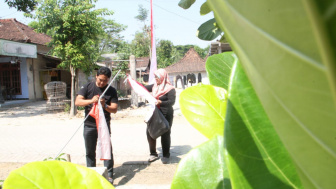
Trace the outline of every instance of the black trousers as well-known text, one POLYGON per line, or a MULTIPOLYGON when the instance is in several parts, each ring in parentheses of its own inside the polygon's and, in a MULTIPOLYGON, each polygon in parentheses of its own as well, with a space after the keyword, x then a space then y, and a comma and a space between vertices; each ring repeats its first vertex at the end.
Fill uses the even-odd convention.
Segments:
MULTIPOLYGON (((84 137, 86 153, 86 163, 87 167, 96 167, 96 148, 98 135, 97 131, 97 127, 95 127, 84 125, 84 137)), ((107 167, 108 175, 108 176, 112 178, 113 176, 113 170, 114 162, 112 148, 111 149, 111 160, 104 160, 104 166, 107 167)), ((109 131, 111 134, 110 127, 108 125, 109 131)))
MULTIPOLYGON (((173 121, 173 112, 166 115, 164 115, 168 122, 170 127, 170 130, 168 131, 159 138, 161 138, 161 142, 163 157, 165 157, 169 158, 170 156, 171 137, 170 135, 171 133, 171 129, 173 121)), ((156 151, 156 139, 153 139, 149 134, 148 129, 146 129, 146 133, 149 146, 150 154, 151 155, 159 156, 158 155, 156 151)))

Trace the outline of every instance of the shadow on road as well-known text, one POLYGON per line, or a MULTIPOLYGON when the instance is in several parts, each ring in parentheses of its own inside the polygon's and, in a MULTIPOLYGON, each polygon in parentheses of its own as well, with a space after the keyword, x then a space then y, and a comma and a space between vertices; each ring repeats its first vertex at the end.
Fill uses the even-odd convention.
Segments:
POLYGON ((137 164, 129 162, 125 162, 125 163, 118 167, 115 167, 114 170, 114 178, 115 180, 119 178, 121 178, 119 182, 118 181, 118 185, 124 185, 130 181, 134 176, 142 170, 146 169, 149 165, 147 164, 141 164, 139 163, 137 164))

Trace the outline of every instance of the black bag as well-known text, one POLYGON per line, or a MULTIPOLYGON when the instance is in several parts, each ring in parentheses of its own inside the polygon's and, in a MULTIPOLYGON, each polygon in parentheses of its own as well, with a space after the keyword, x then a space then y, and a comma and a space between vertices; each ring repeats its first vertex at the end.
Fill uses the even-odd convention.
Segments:
POLYGON ((150 136, 154 139, 156 139, 168 131, 169 131, 170 127, 168 122, 164 116, 159 109, 155 106, 155 109, 152 116, 151 117, 148 121, 147 124, 147 128, 150 136))

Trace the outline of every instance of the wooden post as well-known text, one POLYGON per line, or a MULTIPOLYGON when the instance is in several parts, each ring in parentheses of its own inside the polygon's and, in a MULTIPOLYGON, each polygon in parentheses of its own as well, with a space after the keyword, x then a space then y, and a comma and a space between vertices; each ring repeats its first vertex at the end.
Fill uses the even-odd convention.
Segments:
MULTIPOLYGON (((136 64, 135 57, 136 56, 132 55, 130 57, 130 74, 133 79, 136 80, 136 64)), ((134 106, 138 107, 138 97, 134 90, 132 88, 131 93, 131 97, 132 97, 131 101, 131 105, 134 106)))
POLYGON ((70 154, 66 154, 66 158, 67 162, 71 162, 71 159, 70 154))

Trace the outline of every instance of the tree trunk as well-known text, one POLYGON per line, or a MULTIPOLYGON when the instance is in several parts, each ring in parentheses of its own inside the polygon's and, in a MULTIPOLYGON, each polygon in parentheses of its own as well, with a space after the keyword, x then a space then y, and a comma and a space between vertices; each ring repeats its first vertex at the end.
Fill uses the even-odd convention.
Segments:
POLYGON ((77 112, 76 110, 77 110, 76 106, 75 105, 75 101, 76 93, 75 89, 77 78, 77 69, 76 69, 71 66, 70 65, 71 79, 71 103, 70 112, 70 116, 75 116, 77 112))

